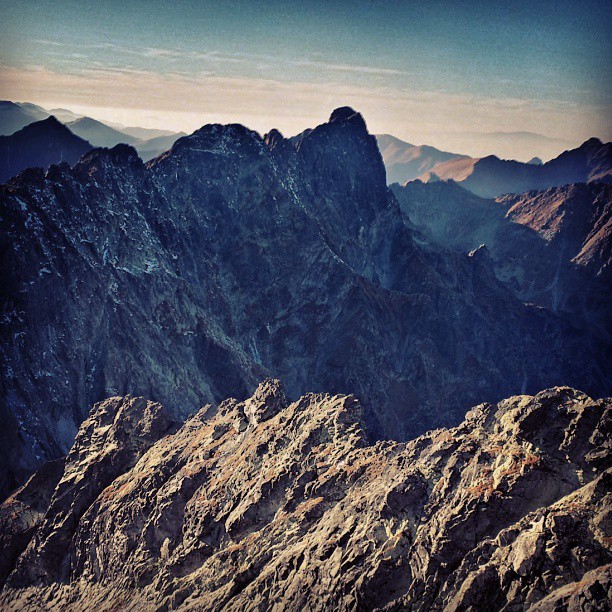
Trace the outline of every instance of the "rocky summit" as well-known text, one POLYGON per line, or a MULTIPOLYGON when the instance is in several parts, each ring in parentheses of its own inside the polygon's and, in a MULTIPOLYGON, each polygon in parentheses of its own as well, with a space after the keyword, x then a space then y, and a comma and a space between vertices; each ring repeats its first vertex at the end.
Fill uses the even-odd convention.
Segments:
POLYGON ((205 403, 217 403, 227 397, 248 398, 259 381, 269 376, 282 379, 292 400, 308 392, 355 393, 363 402, 370 437, 406 440, 434 427, 459 424, 468 406, 566 383, 595 396, 612 394, 610 340, 544 307, 525 303, 496 278, 493 264, 483 252, 455 252, 426 240, 408 223, 388 186, 379 148, 360 114, 347 107, 333 111, 329 121, 288 140, 275 130, 263 137, 241 125, 209 125, 175 142, 171 150, 145 165, 130 145, 89 151, 73 168, 66 163, 44 170, 28 170, 0 187, 0 364, 1 370, 0 497, 7 495, 45 461, 67 454, 91 405, 112 396, 144 396, 164 405, 179 420, 205 403))
POLYGON ((95 405, 65 460, 43 468, 0 506, 2 542, 0 606, 5 610, 168 610, 173 609, 250 610, 402 610, 606 610, 612 593, 612 525, 610 514, 612 400, 593 400, 575 389, 560 387, 474 407, 457 428, 433 430, 410 442, 369 442, 358 399, 346 395, 308 394, 291 404, 277 380, 266 380, 246 402, 229 399, 216 406, 205 406, 178 428, 160 405, 139 398, 115 397, 95 405))

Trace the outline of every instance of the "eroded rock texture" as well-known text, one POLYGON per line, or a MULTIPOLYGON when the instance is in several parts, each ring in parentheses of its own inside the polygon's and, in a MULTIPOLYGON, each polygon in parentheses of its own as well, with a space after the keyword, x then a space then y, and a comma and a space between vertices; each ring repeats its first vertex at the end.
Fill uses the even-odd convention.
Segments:
MULTIPOLYGON (((278 381, 266 380, 246 402, 231 400, 203 408, 175 432, 164 436, 168 424, 160 407, 140 399, 114 398, 96 406, 82 426, 46 512, 33 511, 35 533, 24 552, 22 539, 12 541, 11 559, 20 554, 0 596, 2 609, 135 610, 199 609, 370 610, 562 609, 605 610, 611 593, 611 400, 594 400, 567 386, 474 407, 459 427, 434 430, 408 443, 383 441, 368 445, 358 401, 352 396, 309 394, 290 404, 278 381)), ((27 484, 0 507, 1 517, 17 507, 28 509, 27 484)))
POLYGON ((48 172, 29 171, 0 188, 0 367, 0 418, 4 426, 0 436, 0 494, 7 494, 45 460, 66 454, 90 405, 110 396, 130 394, 148 397, 183 417, 204 403, 249 396, 259 380, 271 375, 283 380, 292 399, 310 390, 357 394, 365 403, 365 419, 373 436, 407 439, 429 428, 458 423, 469 405, 560 384, 576 386, 597 397, 612 392, 609 372, 610 350, 605 340, 541 308, 525 305, 498 282, 486 257, 450 252, 415 238, 386 184, 384 164, 360 113, 341 107, 324 124, 288 140, 274 130, 264 138, 240 125, 209 125, 176 142, 170 151, 145 166, 130 146, 90 151, 75 167, 53 165, 48 172))

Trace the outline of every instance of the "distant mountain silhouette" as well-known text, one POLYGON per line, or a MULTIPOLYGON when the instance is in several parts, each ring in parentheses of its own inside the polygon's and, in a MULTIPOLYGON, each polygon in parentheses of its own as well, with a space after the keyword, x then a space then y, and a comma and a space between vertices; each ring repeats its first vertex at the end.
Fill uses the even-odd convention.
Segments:
POLYGON ((34 122, 42 120, 49 116, 47 112, 33 104, 25 103, 16 103, 9 101, 0 101, 0 135, 9 135, 34 122))
POLYGON ((376 135, 377 142, 387 170, 387 183, 404 182, 414 179, 433 168, 440 163, 456 159, 466 159, 468 156, 442 151, 431 146, 423 145, 418 146, 408 143, 388 134, 376 135))
POLYGON ((144 141, 151 141, 149 140, 165 137, 175 137, 175 139, 186 134, 183 132, 178 133, 170 130, 151 128, 146 128, 134 126, 128 127, 118 124, 106 123, 110 126, 125 134, 144 141))
POLYGON ((67 127, 52 116, 46 119, 31 124, 9 136, 0 136, 0 182, 4 182, 26 168, 37 167, 46 168, 52 164, 66 162, 72 165, 78 161, 82 155, 92 149, 92 144, 72 133, 67 127))
POLYGON ((50 109, 49 113, 57 118, 61 122, 66 124, 77 120, 83 118, 83 115, 78 114, 68 109, 60 108, 50 109))
POLYGON ((97 147, 106 147, 110 148, 121 143, 136 146, 143 142, 139 139, 128 135, 90 117, 84 117, 73 122, 68 123, 67 126, 72 132, 87 140, 97 147))
POLYGON ((473 157, 481 157, 492 153, 501 158, 526 160, 536 156, 546 159, 551 159, 564 150, 576 145, 574 142, 527 131, 499 131, 483 132, 471 131, 456 134, 452 137, 446 136, 451 143, 447 146, 455 147, 472 152, 473 157))
POLYGON ((187 135, 185 133, 182 132, 169 135, 152 138, 135 147, 136 148, 141 158, 146 162, 154 158, 171 149, 174 143, 180 138, 187 135))
POLYGON ((566 151, 557 157, 542 165, 518 162, 513 160, 502 160, 495 156, 480 158, 468 158, 452 159, 434 166, 431 170, 417 177, 425 183, 440 180, 453 180, 465 188, 482 197, 495 197, 508 193, 521 193, 532 190, 540 190, 572 183, 599 181, 604 182, 612 182, 612 143, 603 143, 596 138, 591 138, 576 149, 566 151))

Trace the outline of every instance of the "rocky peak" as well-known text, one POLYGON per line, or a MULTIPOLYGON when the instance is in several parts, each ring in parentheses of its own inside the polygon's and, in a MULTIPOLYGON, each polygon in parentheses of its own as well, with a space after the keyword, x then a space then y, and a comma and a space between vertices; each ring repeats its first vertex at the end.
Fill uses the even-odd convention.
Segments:
POLYGON ((112 166, 122 167, 127 165, 139 167, 144 167, 144 163, 140 159, 136 150, 133 146, 121 143, 109 148, 102 147, 94 149, 82 157, 78 165, 79 169, 89 173, 91 169, 101 166, 111 167, 112 166))
POLYGON ((264 141, 267 146, 272 150, 283 143, 288 142, 281 133, 281 132, 275 129, 274 128, 264 136, 264 141))
POLYGON ((74 134, 53 116, 30 124, 8 136, 0 136, 0 182, 4 182, 25 169, 35 167, 48 168, 51 164, 65 161, 73 165, 85 153, 93 148, 90 143, 74 134))
POLYGON ((329 119, 329 123, 348 123, 360 129, 367 130, 365 122, 361 114, 350 107, 339 107, 332 112, 329 119))
POLYGON ((282 383, 276 379, 266 379, 256 389, 252 397, 247 400, 244 404, 244 414, 252 425, 256 426, 261 422, 269 419, 277 414, 288 406, 288 402, 286 398, 282 383))
POLYGON ((63 474, 56 487, 33 543, 24 553, 23 562, 16 570, 13 577, 14 584, 32 581, 45 584, 66 574, 68 567, 60 562, 66 553, 72 539, 76 525, 83 513, 104 489, 120 475, 134 466, 138 460, 156 441, 169 432, 173 422, 161 405, 139 398, 128 397, 110 398, 94 406, 89 417, 81 425, 73 446, 63 465, 63 474))
POLYGON ((198 151, 200 147, 210 147, 208 151, 211 153, 228 154, 234 149, 243 147, 252 148, 260 148, 263 141, 260 135, 256 132, 240 124, 207 124, 192 134, 181 139, 177 143, 179 149, 191 149, 198 151))

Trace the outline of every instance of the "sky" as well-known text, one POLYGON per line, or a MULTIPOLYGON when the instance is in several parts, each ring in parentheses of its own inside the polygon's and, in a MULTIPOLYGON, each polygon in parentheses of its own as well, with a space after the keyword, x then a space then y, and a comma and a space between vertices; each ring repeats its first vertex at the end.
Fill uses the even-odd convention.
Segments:
POLYGON ((0 98, 33 102, 47 108, 63 107, 107 121, 190 132, 209 122, 238 122, 264 133, 275 127, 288 136, 325 121, 335 107, 349 105, 363 113, 371 133, 391 133, 406 141, 476 155, 491 153, 522 159, 537 155, 548 157, 594 136, 610 141, 612 134, 612 2, 608 1, 470 1, 354 0, 250 1, 76 0, 0 0, 0 98))

